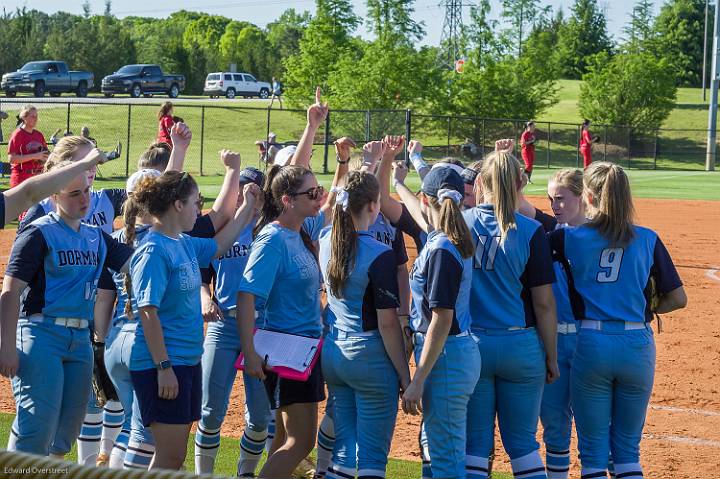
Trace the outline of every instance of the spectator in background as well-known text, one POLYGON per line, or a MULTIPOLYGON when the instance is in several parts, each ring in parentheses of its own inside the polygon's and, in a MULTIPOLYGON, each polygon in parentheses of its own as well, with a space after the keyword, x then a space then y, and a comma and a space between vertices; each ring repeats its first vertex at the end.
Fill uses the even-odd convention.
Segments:
POLYGON ((25 105, 18 115, 18 128, 12 132, 8 145, 8 158, 11 165, 10 187, 17 186, 25 180, 42 172, 44 162, 47 160, 49 152, 43 134, 35 129, 38 119, 37 109, 31 105, 25 105))
POLYGON ((274 102, 277 97, 280 104, 280 109, 283 109, 282 100, 281 96, 283 92, 283 88, 282 83, 278 81, 275 77, 272 77, 272 91, 271 102, 269 108, 272 108, 274 102))
POLYGON ((81 130, 81 136, 91 141, 91 142, 97 146, 97 140, 90 136, 90 131, 88 127, 87 126, 83 126, 81 130))
POLYGON ((50 144, 55 145, 59 142, 61 138, 68 136, 73 136, 73 132, 70 130, 65 130, 61 137, 60 135, 59 135, 61 131, 63 131, 61 128, 56 130, 50 138, 49 141, 50 144))
POLYGON ((7 113, 1 110, 0 111, 0 142, 2 142, 4 141, 3 136, 1 125, 2 125, 2 120, 6 120, 9 116, 7 113))
POLYGON ((520 142, 521 146, 521 155, 525 166, 524 171, 529 182, 532 183, 531 179, 535 158, 535 144, 537 140, 535 133, 535 123, 532 121, 527 121, 525 129, 521 136, 520 142))
POLYGON ((157 142, 167 143, 172 150, 172 141, 170 135, 170 131, 175 122, 176 122, 173 116, 173 103, 168 101, 163 104, 158 112, 159 129, 157 138, 157 142))
POLYGON ((583 165, 586 169, 592 162, 592 144, 600 138, 598 137, 592 137, 589 128, 591 122, 587 119, 585 119, 582 124, 581 128, 580 145, 580 152, 583 158, 583 165))
POLYGON ((264 163, 268 164, 272 164, 274 160, 275 156, 284 146, 276 141, 276 135, 274 132, 270 132, 266 140, 259 140, 255 141, 255 145, 258 146, 260 160, 264 163))

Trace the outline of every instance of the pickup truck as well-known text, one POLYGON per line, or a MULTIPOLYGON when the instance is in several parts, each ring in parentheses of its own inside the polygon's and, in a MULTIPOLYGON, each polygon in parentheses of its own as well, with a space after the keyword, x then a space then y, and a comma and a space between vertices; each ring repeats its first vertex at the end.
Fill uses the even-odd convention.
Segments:
POLYGON ((177 98, 179 94, 185 87, 185 77, 181 75, 164 75, 159 65, 143 64, 125 65, 113 74, 103 78, 101 88, 102 93, 107 97, 111 97, 115 94, 129 93, 131 97, 137 98, 143 95, 149 96, 153 94, 166 94, 171 98, 177 98))
POLYGON ((14 97, 19 92, 31 92, 36 97, 43 97, 46 92, 53 96, 59 96, 63 93, 74 93, 79 97, 86 97, 89 90, 93 87, 94 77, 92 73, 84 71, 69 71, 67 64, 62 61, 33 61, 26 64, 16 72, 3 75, 0 83, 0 87, 8 97, 14 97))

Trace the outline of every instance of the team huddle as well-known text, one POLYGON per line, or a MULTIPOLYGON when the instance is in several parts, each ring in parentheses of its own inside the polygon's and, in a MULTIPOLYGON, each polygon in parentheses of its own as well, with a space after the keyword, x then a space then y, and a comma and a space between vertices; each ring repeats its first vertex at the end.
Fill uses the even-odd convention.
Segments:
POLYGON ((183 122, 162 126, 168 145, 154 145, 144 153, 123 190, 93 190, 95 168, 105 157, 88 138, 73 135, 60 139, 44 163, 44 173, 2 194, 3 220, 27 208, 8 260, 0 302, 0 373, 11 378, 16 410, 7 449, 42 455, 65 456, 77 441, 79 463, 117 468, 183 468, 191 426, 195 423, 195 472, 212 474, 240 354, 244 356, 245 428, 240 443, 237 477, 290 478, 317 444, 316 478, 384 478, 398 410, 421 417, 422 478, 488 478, 492 470, 496 422, 516 479, 569 477, 571 427, 575 419, 583 478, 643 478, 639 448, 654 377, 655 347, 651 322, 655 316, 684 307, 688 299, 666 247, 654 231, 634 224, 630 183, 621 166, 594 162, 584 170, 557 170, 547 185, 553 217, 533 207, 522 195, 528 178, 510 140, 498 140, 495 151, 471 166, 449 157, 428 165, 418 141, 408 142, 409 158, 423 185, 417 194, 406 186, 405 137, 389 136, 366 144, 353 156, 354 141, 344 136, 335 142, 337 164, 331 188, 326 192, 310 169, 312 141, 329 111, 318 94, 297 147, 265 170, 241 166, 240 155, 225 149, 219 154, 226 171, 218 196, 206 214, 198 184, 182 167, 193 134, 183 122), (304 381, 274 372, 257 350, 253 335, 262 329, 323 340, 319 358, 304 381), (415 243, 418 257, 409 269, 405 236, 415 243), (541 420, 546 453, 544 462, 535 436, 541 420), (19 210, 21 188, 34 203, 19 210), (319 422, 317 404, 327 399, 325 415, 319 422), (268 459, 258 471, 264 450, 268 459))

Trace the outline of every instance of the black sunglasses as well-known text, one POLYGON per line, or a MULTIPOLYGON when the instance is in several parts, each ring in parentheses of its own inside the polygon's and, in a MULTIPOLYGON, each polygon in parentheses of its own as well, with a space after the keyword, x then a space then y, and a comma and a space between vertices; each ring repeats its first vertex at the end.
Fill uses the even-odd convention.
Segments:
POLYGON ((307 195, 310 200, 316 200, 324 194, 325 190, 323 186, 315 186, 317 187, 312 187, 305 191, 292 194, 293 198, 294 197, 302 195, 307 195))

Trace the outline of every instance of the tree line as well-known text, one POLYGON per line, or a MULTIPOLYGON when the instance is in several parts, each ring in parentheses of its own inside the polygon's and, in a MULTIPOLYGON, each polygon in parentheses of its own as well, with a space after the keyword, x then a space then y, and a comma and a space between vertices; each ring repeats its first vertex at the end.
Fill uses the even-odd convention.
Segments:
MULTIPOLYGON (((582 114, 598 122, 652 129, 660 126, 672 107, 678 86, 699 86, 702 80, 704 0, 667 0, 655 18, 650 0, 639 0, 620 38, 614 40, 608 33, 606 15, 597 0, 575 0, 568 13, 541 5, 540 0, 502 0, 500 16, 492 14, 489 0, 479 0, 471 10, 459 40, 460 55, 466 63, 462 74, 443 62, 446 45, 419 46, 427 27, 414 19, 414 0, 367 0, 369 39, 359 36, 362 21, 348 0, 316 0, 314 13, 286 10, 278 19, 263 27, 217 15, 180 10, 164 18, 114 17, 109 0, 103 14, 94 14, 86 2, 82 16, 59 12, 51 15, 23 8, 0 15, 0 71, 13 71, 27 61, 44 58, 63 59, 73 68, 93 71, 97 85, 102 77, 129 63, 159 63, 165 71, 186 75, 188 94, 201 94, 207 72, 227 70, 231 63, 265 81, 272 76, 282 79, 289 102, 300 107, 310 101, 314 86, 320 85, 335 108, 360 109, 406 109, 435 114, 511 118, 536 118, 558 101, 558 79, 582 79, 580 106, 582 114)), ((712 14, 708 30, 712 31, 712 14)))

